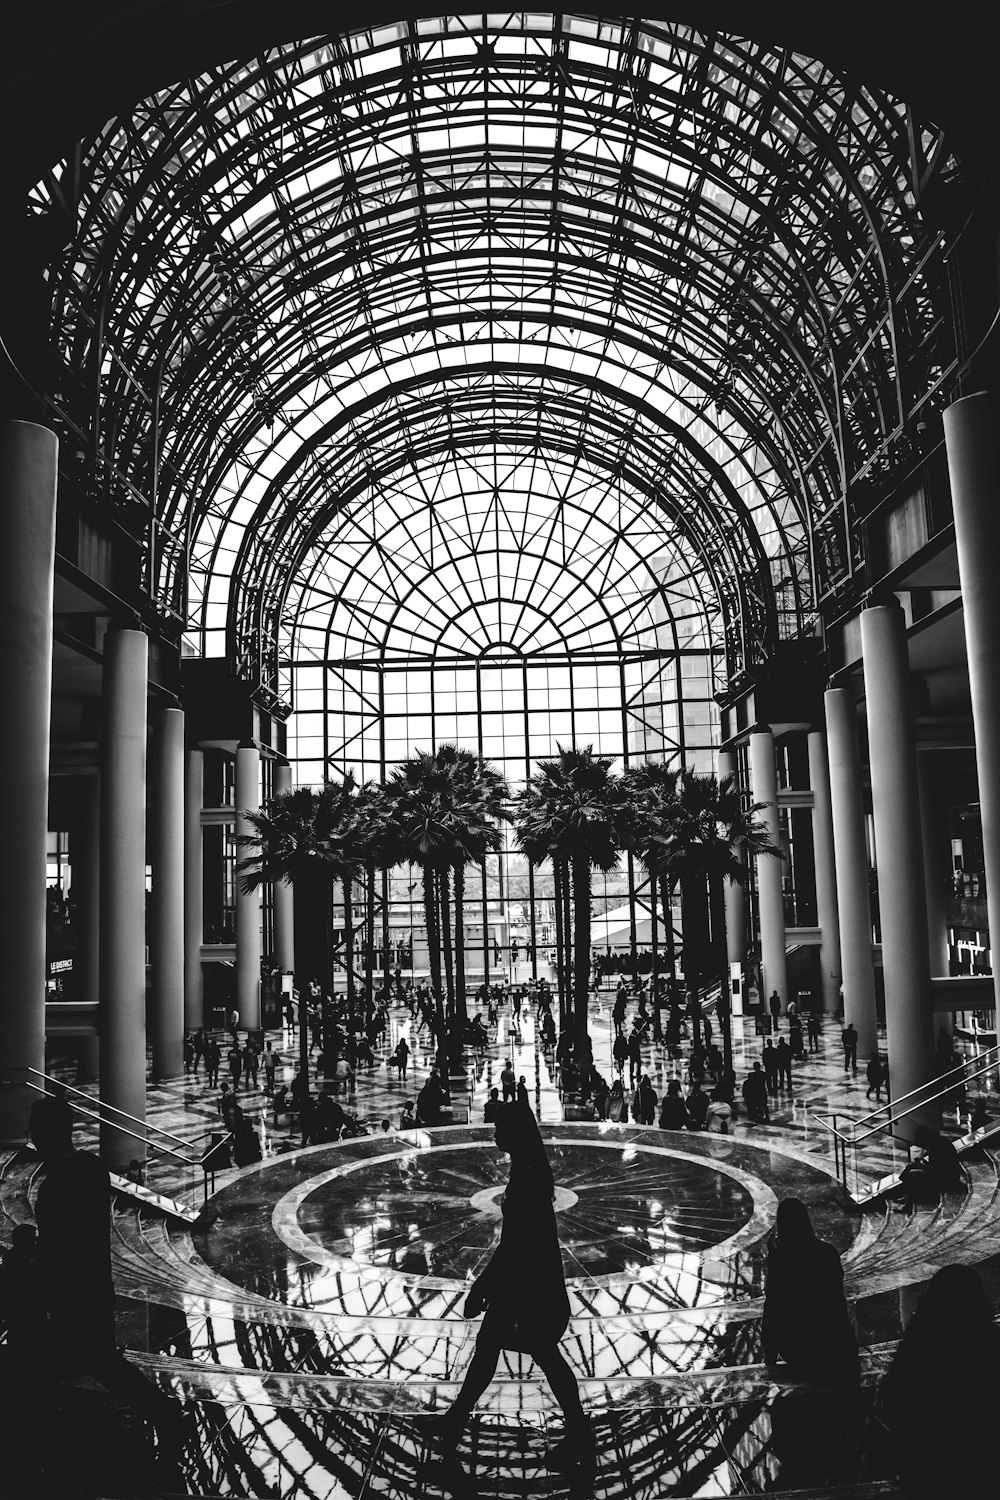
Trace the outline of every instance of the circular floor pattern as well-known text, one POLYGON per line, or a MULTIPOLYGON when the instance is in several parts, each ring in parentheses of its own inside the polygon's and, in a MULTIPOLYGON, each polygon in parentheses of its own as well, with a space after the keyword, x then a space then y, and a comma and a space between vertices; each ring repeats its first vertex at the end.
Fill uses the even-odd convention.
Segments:
MULTIPOLYGON (((465 1281, 477 1274, 493 1252, 501 1233, 496 1204, 508 1176, 508 1162, 490 1143, 468 1142, 451 1148, 443 1144, 420 1150, 400 1150, 375 1160, 333 1166, 286 1195, 274 1208, 273 1228, 291 1249, 322 1264, 365 1264, 406 1276, 465 1281)), ((671 1257, 735 1244, 738 1234, 754 1218, 755 1198, 769 1197, 769 1191, 732 1166, 694 1159, 660 1144, 583 1139, 549 1141, 550 1162, 561 1190, 556 1206, 567 1279, 647 1274, 671 1257)))
MULTIPOLYGON (((271 1296, 335 1313, 357 1306, 352 1290, 382 1285, 387 1302, 413 1316, 457 1317, 463 1287, 488 1258, 501 1230, 496 1204, 507 1177, 507 1164, 486 1127, 457 1127, 361 1139, 340 1145, 310 1148, 251 1168, 215 1196, 194 1241, 200 1256, 230 1281, 271 1296)), ((564 1124, 543 1127, 560 1193, 557 1214, 571 1299, 587 1317, 644 1310, 651 1295, 678 1308, 760 1296, 767 1237, 779 1197, 791 1192, 808 1202, 818 1231, 846 1250, 856 1230, 844 1217, 841 1196, 827 1173, 779 1153, 720 1137, 671 1135, 653 1130, 564 1124)))

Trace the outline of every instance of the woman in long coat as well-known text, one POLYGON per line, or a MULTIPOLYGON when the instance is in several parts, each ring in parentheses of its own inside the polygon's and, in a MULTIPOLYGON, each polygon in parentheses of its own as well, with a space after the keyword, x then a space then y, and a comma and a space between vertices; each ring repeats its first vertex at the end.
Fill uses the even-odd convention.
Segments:
POLYGON ((836 1247, 816 1236, 804 1203, 790 1196, 779 1204, 768 1256, 762 1334, 765 1363, 774 1364, 780 1356, 794 1377, 841 1384, 858 1380, 858 1346, 845 1299, 843 1269, 836 1247))
POLYGON ((485 1309, 472 1358, 456 1400, 448 1411, 423 1420, 423 1430, 446 1452, 454 1449, 476 1402, 493 1379, 502 1349, 526 1354, 542 1369, 565 1419, 565 1438, 548 1454, 549 1467, 568 1469, 593 1463, 593 1434, 581 1404, 576 1378, 557 1346, 568 1325, 570 1311, 553 1207, 554 1179, 534 1115, 524 1104, 508 1103, 500 1112, 495 1123, 496 1146, 510 1155, 511 1173, 501 1204, 503 1220, 500 1242, 486 1268, 472 1285, 465 1304, 465 1315, 473 1318, 485 1309))

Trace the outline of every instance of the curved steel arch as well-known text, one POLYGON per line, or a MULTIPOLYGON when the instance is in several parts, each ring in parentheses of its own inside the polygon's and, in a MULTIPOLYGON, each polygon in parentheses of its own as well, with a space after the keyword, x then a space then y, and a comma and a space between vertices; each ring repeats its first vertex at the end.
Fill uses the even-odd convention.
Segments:
MULTIPOLYGON (((685 431, 644 402, 626 402, 627 408, 647 419, 659 432, 669 434, 675 445, 699 466, 719 495, 724 497, 731 514, 739 519, 740 548, 723 512, 711 502, 709 489, 700 493, 700 504, 707 513, 707 526, 701 528, 697 508, 689 514, 674 512, 662 489, 656 498, 691 540, 700 556, 721 542, 729 552, 729 570, 736 581, 739 614, 727 618, 727 640, 731 653, 738 656, 740 665, 759 659, 755 648, 767 648, 775 639, 773 600, 764 597, 752 611, 746 592, 746 581, 753 572, 766 577, 768 562, 742 500, 720 466, 702 448, 695 449, 685 431)), ((262 600, 274 595, 261 558, 258 563, 254 553, 267 553, 272 560, 281 554, 285 578, 292 577, 299 560, 294 550, 282 552, 282 537, 263 528, 269 500, 265 496, 247 529, 236 572, 239 578, 254 578, 254 591, 262 600)), ((544 387, 548 404, 560 388, 560 376, 550 370, 494 363, 490 374, 534 375, 538 388, 544 387)), ((246 655, 246 643, 240 639, 240 612, 235 591, 230 597, 230 648, 239 660, 246 655)), ((274 477, 268 490, 279 493, 293 481, 295 469, 305 456, 302 452, 274 477)), ((296 504, 276 511, 286 529, 302 521, 302 489, 297 489, 296 504)), ((344 416, 343 422, 352 424, 363 411, 377 412, 383 404, 377 395, 344 416)), ((310 533, 328 524, 329 516, 321 513, 311 520, 299 546, 309 545, 310 533)), ((602 382, 591 379, 586 389, 612 399, 617 393, 602 382)), ((432 380, 413 377, 398 388, 418 391, 432 380)), ((311 452, 330 439, 332 429, 323 429, 314 436, 311 452)), ((473 442, 481 433, 473 421, 465 442, 473 442)), ((421 403, 429 419, 434 413, 435 407, 423 397, 421 403)), ((362 429, 356 433, 366 448, 370 446, 362 429)), ((385 434, 379 435, 383 451, 390 447, 385 434)), ((453 402, 456 382, 453 376, 448 391, 453 402)), ((314 484, 322 477, 322 465, 313 474, 314 484)), ((635 475, 633 481, 644 487, 646 482, 635 475)), ((726 576, 726 569, 715 569, 717 576, 726 576)), ((242 617, 255 614, 252 604, 242 617)), ((477 373, 473 365, 468 372, 470 379, 477 373)), ((553 442, 552 433, 546 433, 546 442, 553 442)))
MULTIPOLYGON (((824 576, 801 576, 813 539, 787 549, 796 607, 856 564, 848 488, 956 363, 933 315, 940 277, 938 245, 912 197, 905 146, 914 123, 896 101, 792 51, 659 21, 605 21, 564 15, 441 19, 279 47, 163 90, 85 145, 81 227, 54 280, 67 365, 89 367, 90 386, 104 392, 90 432, 94 460, 128 513, 150 502, 146 571, 152 589, 161 575, 179 603, 187 554, 174 541, 186 505, 193 546, 202 495, 205 525, 214 528, 225 483, 225 447, 241 458, 304 387, 296 369, 307 364, 314 393, 344 366, 384 367, 391 344, 420 334, 429 348, 470 317, 467 281, 480 246, 486 288, 473 315, 491 338, 501 326, 490 303, 505 290, 499 249, 511 244, 522 261, 518 291, 539 292, 525 270, 539 244, 583 303, 598 298, 618 344, 645 350, 627 286, 651 268, 658 276, 652 318, 684 345, 684 364, 727 422, 737 417, 784 482, 771 490, 777 532, 792 511, 824 540, 824 576), (687 299, 676 293, 676 271, 690 272, 687 299), (400 274, 399 257, 409 246, 414 275, 400 274)), ((567 300, 524 318, 571 344, 577 327, 567 300)), ((916 128, 921 147, 942 171, 951 163, 941 131, 916 128)), ((88 414, 75 397, 64 414, 76 433, 88 414)), ((695 416, 712 446, 707 400, 695 416)), ((51 201, 41 185, 32 198, 38 213, 51 201)))
MULTIPOLYGON (((311 549, 317 559, 329 553, 340 544, 341 533, 318 521, 311 526, 309 534, 298 545, 296 566, 286 571, 287 582, 282 612, 294 621, 301 614, 302 605, 288 611, 287 598, 294 577, 297 592, 302 596, 313 586, 311 576, 303 573, 305 558, 311 549)), ((637 493, 646 502, 636 508, 649 510, 661 504, 661 498, 645 481, 644 476, 625 474, 623 480, 633 493, 633 504, 637 493)), ((677 645, 676 623, 668 596, 667 586, 658 579, 651 593, 658 593, 664 605, 663 624, 671 631, 677 645)), ((348 525, 357 525, 355 517, 360 506, 351 503, 364 499, 357 491, 350 496, 342 494, 338 497, 337 510, 342 513, 348 525)), ((719 597, 720 581, 717 571, 718 558, 695 554, 695 563, 709 573, 713 587, 712 596, 719 597)), ((428 457, 456 456, 455 441, 439 441, 427 446, 417 457, 425 461, 428 457)), ((524 437, 519 444, 516 434, 511 434, 506 452, 535 451, 524 437)), ((659 542, 664 547, 677 555, 678 539, 669 533, 663 533, 659 542)), ((624 633, 615 625, 614 618, 608 615, 609 624, 620 647, 624 648, 624 633)), ((628 548, 635 549, 627 526, 620 526, 618 536, 628 548)), ((587 454, 589 468, 600 469, 602 454, 587 454)), ((371 539, 382 555, 386 547, 383 532, 371 539)), ((693 552, 692 539, 683 526, 678 526, 681 538, 693 552)), ((562 502, 567 510, 582 509, 582 502, 567 499, 562 502)), ((429 509, 434 503, 426 493, 414 508, 419 510, 421 503, 429 509)), ((526 555, 534 555, 534 539, 523 544, 526 555)), ((580 454, 575 449, 559 456, 576 461, 580 454)), ((373 484, 384 483, 384 477, 376 473, 370 477, 373 484)), ((552 449, 547 444, 544 455, 547 464, 551 462, 552 449)), ((398 527, 405 528, 406 522, 401 517, 388 534, 398 527)), ((644 567, 649 565, 636 550, 636 558, 644 567)), ((572 573, 573 567, 567 560, 563 565, 572 573)), ((453 563, 455 554, 449 553, 448 562, 453 563)), ((504 491, 512 487, 508 478, 504 491)), ((705 600, 700 600, 701 608, 705 611, 705 600)), ((350 577, 352 569, 348 567, 346 576, 350 577)), ((488 457, 483 462, 488 466, 490 461, 488 457)), ((319 565, 315 560, 312 571, 319 565)), ((690 561, 686 566, 690 575, 690 561)), ((676 587, 672 580, 670 588, 676 587)))

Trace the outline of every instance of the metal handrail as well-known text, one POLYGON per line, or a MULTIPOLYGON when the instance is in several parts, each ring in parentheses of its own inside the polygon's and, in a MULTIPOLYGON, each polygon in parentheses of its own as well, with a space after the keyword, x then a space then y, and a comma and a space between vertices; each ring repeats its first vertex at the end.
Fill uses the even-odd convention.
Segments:
MULTIPOLYGON (((190 1166, 198 1165, 198 1159, 186 1156, 154 1141, 150 1142, 147 1138, 123 1126, 114 1126, 122 1133, 139 1142, 163 1154, 172 1156, 190 1166)), ((100 1115, 79 1105, 72 1106, 81 1115, 99 1124, 105 1123, 100 1115)), ((48 1098, 54 1097, 45 1090, 36 1085, 29 1082, 28 1086, 48 1098)))
MULTIPOLYGON (((827 1124, 827 1120, 837 1116, 832 1114, 827 1116, 817 1114, 813 1117, 822 1126, 838 1136, 843 1142, 855 1145, 862 1144, 873 1136, 888 1130, 917 1111, 952 1093, 956 1085, 952 1083, 917 1101, 907 1109, 893 1116, 892 1111, 899 1103, 921 1091, 916 1089, 889 1104, 876 1113, 883 1113, 888 1109, 890 1114, 883 1124, 874 1127, 858 1137, 858 1128, 874 1118, 872 1114, 851 1122, 849 1135, 827 1124)), ((995 1058, 970 1072, 965 1072, 964 1068, 952 1070, 942 1077, 951 1077, 951 1072, 962 1072, 961 1082, 969 1082, 991 1071, 996 1065, 997 1059, 995 1058)))
MULTIPOLYGON (((51 1084, 69 1093, 73 1093, 92 1104, 96 1102, 100 1110, 110 1112, 130 1121, 146 1132, 153 1131, 182 1146, 187 1146, 187 1142, 158 1126, 139 1119, 122 1110, 103 1101, 94 1099, 84 1091, 33 1068, 29 1067, 27 1072, 41 1078, 47 1083, 51 1084)), ((38 1090, 37 1085, 28 1085, 40 1092, 47 1092, 44 1090, 38 1090)))
MULTIPOLYGON (((876 1118, 881 1114, 890 1113, 895 1106, 916 1095, 933 1084, 929 1083, 919 1086, 894 1100, 887 1100, 886 1104, 858 1120, 856 1124, 860 1125, 876 1118)), ((965 1070, 970 1060, 966 1060, 944 1073, 937 1076, 932 1082, 940 1084, 954 1074, 960 1074, 964 1077, 977 1075, 966 1075, 965 1070)), ((992 1058, 993 1063, 1000 1063, 1000 1045, 980 1054, 976 1060, 988 1067, 993 1065, 986 1060, 992 1058)), ((950 1092, 950 1087, 945 1087, 943 1093, 950 1092)), ((932 1102, 924 1099, 923 1103, 932 1102)))
MULTIPOLYGON (((148 1136, 110 1122, 106 1122, 100 1114, 74 1103, 72 1107, 81 1115, 99 1124, 112 1123, 113 1127, 134 1140, 164 1155, 168 1155, 191 1167, 201 1167, 204 1171, 206 1159, 220 1146, 233 1139, 232 1132, 228 1132, 223 1141, 214 1143, 198 1156, 176 1151, 153 1140, 149 1140, 148 1136)), ((142 1122, 122 1111, 98 1101, 100 1109, 110 1109, 142 1127, 142 1122)), ((48 1098, 54 1097, 45 1089, 29 1080, 28 1087, 48 1098)), ((160 1130, 161 1134, 183 1146, 188 1143, 166 1131, 160 1130)), ((81 1091, 60 1083, 60 1087, 67 1089, 87 1099, 91 1098, 81 1091)), ((51 1082, 58 1082, 29 1067, 28 1071, 51 1082)), ((155 1126, 151 1126, 155 1131, 160 1129, 155 1126)))

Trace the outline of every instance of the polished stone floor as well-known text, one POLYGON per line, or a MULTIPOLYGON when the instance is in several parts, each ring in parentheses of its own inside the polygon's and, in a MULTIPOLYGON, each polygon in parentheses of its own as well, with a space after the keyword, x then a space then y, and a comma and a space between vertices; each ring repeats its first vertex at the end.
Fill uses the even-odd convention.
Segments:
MULTIPOLYGON (((939 1265, 958 1259, 976 1263, 1000 1300, 996 1166, 985 1152, 971 1165, 969 1198, 915 1217, 851 1210, 834 1175, 831 1136, 816 1116, 861 1117, 870 1110, 863 1081, 844 1073, 838 1024, 828 1021, 818 1051, 794 1067, 793 1086, 773 1102, 769 1126, 738 1121, 730 1137, 562 1121, 553 1060, 537 1043, 531 1015, 514 1031, 505 1017, 484 1056, 469 1063, 469 1123, 428 1131, 397 1131, 400 1104, 414 1096, 430 1065, 429 1043, 402 1010, 394 1011, 386 1051, 405 1033, 414 1053, 405 1084, 380 1065, 360 1077, 348 1107, 372 1132, 338 1144, 302 1148, 293 1128, 273 1122, 268 1102, 257 1090, 240 1091, 265 1145, 261 1164, 218 1174, 207 1203, 197 1180, 167 1161, 149 1180, 202 1208, 194 1226, 171 1221, 123 1200, 114 1219, 120 1332, 137 1367, 189 1406, 193 1431, 181 1454, 169 1461, 147 1446, 124 1412, 87 1390, 66 1393, 66 1422, 75 1427, 81 1492, 309 1497, 582 1496, 724 1495, 885 1482, 892 1468, 873 1410, 874 1389, 923 1284, 939 1265), (465 1290, 497 1240, 505 1164, 482 1120, 482 1105, 508 1056, 529 1087, 558 1183, 556 1207, 572 1313, 563 1347, 595 1425, 597 1473, 567 1478, 545 1468, 546 1448, 560 1432, 559 1412, 537 1371, 523 1355, 505 1355, 453 1463, 437 1459, 413 1418, 450 1404, 468 1361, 477 1325, 461 1317, 465 1290), (759 1330, 767 1236, 781 1196, 804 1198, 819 1233, 839 1248, 862 1351, 863 1380, 858 1393, 814 1392, 782 1380, 761 1364, 759 1330)), ((218 1127, 217 1091, 190 1077, 149 1089, 149 1120, 199 1150, 218 1127)), ((30 1163, 5 1163, 1 1198, 9 1219, 30 1215, 30 1163)), ((643 1060, 657 1093, 684 1070, 684 1059, 650 1045, 643 1060)), ((610 1073, 610 992, 595 999, 592 1022, 597 1060, 610 1073)), ((48 1474, 19 1474, 13 1494, 62 1494, 58 1456, 48 1455, 48 1474)), ((740 1077, 760 1052, 760 1040, 737 1022, 736 1055, 740 1077)), ((291 1076, 296 1038, 275 1032, 286 1076, 291 1076)))

